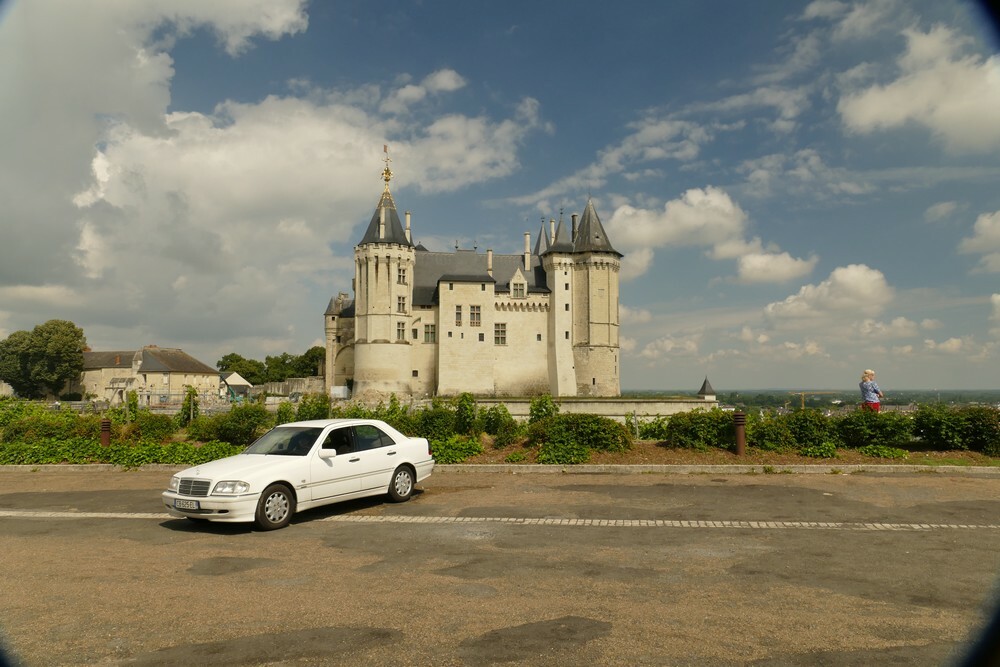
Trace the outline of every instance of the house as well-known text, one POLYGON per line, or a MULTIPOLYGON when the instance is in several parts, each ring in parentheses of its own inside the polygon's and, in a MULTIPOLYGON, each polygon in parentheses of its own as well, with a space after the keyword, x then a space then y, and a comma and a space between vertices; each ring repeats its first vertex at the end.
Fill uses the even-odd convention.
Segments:
POLYGON ((176 405, 181 403, 189 386, 196 389, 201 400, 210 401, 218 400, 221 384, 220 371, 201 362, 179 349, 148 345, 136 351, 84 352, 84 368, 79 385, 72 390, 81 392, 85 398, 109 401, 113 405, 123 402, 128 391, 136 391, 140 406, 176 405))
POLYGON ((220 390, 220 396, 226 400, 246 400, 249 396, 253 385, 236 372, 227 372, 222 374, 223 386, 220 390))
POLYGON ((392 395, 414 398, 456 395, 467 391, 480 396, 522 396, 546 394, 559 397, 616 397, 620 395, 619 274, 623 255, 612 247, 591 200, 581 216, 573 215, 571 226, 551 218, 547 229, 543 222, 533 248, 530 233, 524 233, 524 253, 508 254, 461 249, 450 252, 432 252, 412 241, 411 213, 405 212, 405 226, 401 222, 389 186, 392 175, 387 158, 383 172, 384 190, 366 231, 356 247, 353 295, 343 291, 330 301, 324 316, 326 344, 326 392, 340 395, 346 385, 359 400, 380 400, 392 395))

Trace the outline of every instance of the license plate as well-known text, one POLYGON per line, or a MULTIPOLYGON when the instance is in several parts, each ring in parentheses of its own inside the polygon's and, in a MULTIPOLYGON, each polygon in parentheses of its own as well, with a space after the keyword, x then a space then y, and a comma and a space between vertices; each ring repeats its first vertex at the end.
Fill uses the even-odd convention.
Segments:
POLYGON ((198 501, 178 499, 174 499, 174 507, 178 509, 193 510, 200 510, 200 505, 198 501))

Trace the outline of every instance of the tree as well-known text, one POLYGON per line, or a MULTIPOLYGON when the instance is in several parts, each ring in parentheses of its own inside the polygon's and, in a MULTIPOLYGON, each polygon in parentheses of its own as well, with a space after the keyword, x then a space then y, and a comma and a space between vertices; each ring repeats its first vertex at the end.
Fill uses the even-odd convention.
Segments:
POLYGON ((72 322, 64 320, 51 320, 36 326, 31 332, 23 331, 15 332, 0 344, 0 379, 11 385, 19 396, 26 398, 42 398, 49 394, 56 395, 63 391, 68 382, 78 380, 83 370, 83 352, 86 348, 86 341, 83 331, 72 322))
POLYGON ((294 367, 297 357, 286 352, 276 356, 265 356, 266 374, 266 381, 271 382, 283 382, 289 377, 295 377, 295 372, 294 367))
POLYGON ((224 356, 218 361, 216 365, 219 370, 223 372, 235 372, 252 384, 257 385, 266 382, 266 368, 264 363, 253 359, 247 359, 236 353, 231 353, 224 356))
POLYGON ((308 377, 322 375, 325 366, 326 352, 325 348, 321 346, 313 346, 302 355, 296 359, 293 365, 295 377, 308 377))

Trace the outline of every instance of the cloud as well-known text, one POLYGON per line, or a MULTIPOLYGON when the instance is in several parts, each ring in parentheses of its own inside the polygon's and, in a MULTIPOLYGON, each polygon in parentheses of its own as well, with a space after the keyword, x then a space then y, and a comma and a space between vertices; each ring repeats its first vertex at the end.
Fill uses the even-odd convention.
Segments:
POLYGON ((991 295, 990 300, 992 307, 992 313, 989 318, 990 321, 998 323, 998 326, 990 329, 990 335, 1000 338, 1000 293, 995 293, 991 295))
MULTIPOLYGON (((892 0, 870 0, 872 1, 855 3, 837 24, 834 30, 833 38, 839 41, 860 39, 872 36, 879 32, 881 26, 889 15, 896 9, 896 2, 892 0)), ((831 17, 839 15, 829 9, 826 14, 831 17)))
POLYGON ((698 355, 700 334, 677 337, 671 336, 658 338, 644 346, 639 356, 653 363, 663 360, 667 360, 673 357, 693 357, 698 355))
POLYGON ((825 198, 862 195, 872 192, 875 188, 858 174, 854 174, 845 169, 829 167, 815 149, 802 149, 790 155, 774 154, 742 162, 736 170, 746 175, 748 194, 757 197, 769 197, 776 194, 814 194, 825 198))
POLYGON ((740 282, 749 283, 785 282, 800 278, 811 273, 818 262, 818 258, 814 256, 806 260, 791 257, 787 252, 780 253, 749 253, 738 258, 738 274, 740 282))
POLYGON ((617 207, 608 222, 608 233, 617 246, 628 252, 630 266, 627 274, 623 273, 623 280, 631 279, 645 272, 652 264, 653 250, 657 248, 705 247, 707 256, 717 260, 737 259, 739 280, 749 283, 782 282, 803 276, 813 269, 817 259, 800 260, 771 248, 765 249, 760 238, 746 239, 747 214, 724 190, 710 186, 706 188, 688 190, 679 198, 667 202, 661 211, 637 208, 628 204, 617 207))
POLYGON ((647 323, 652 320, 652 314, 648 310, 640 308, 632 309, 622 303, 619 307, 619 319, 622 324, 647 323))
POLYGON ((979 272, 990 273, 1000 273, 1000 211, 980 214, 974 225, 972 236, 962 239, 958 247, 959 252, 966 254, 982 254, 975 270, 979 272))
POLYGON ((897 61, 898 78, 886 84, 877 84, 858 90, 847 89, 836 106, 848 131, 868 135, 876 131, 899 128, 914 123, 927 129, 953 153, 989 153, 1000 147, 1000 125, 997 121, 996 109, 1000 108, 1000 57, 959 56, 966 40, 948 27, 938 25, 925 33, 913 28, 903 31, 908 47, 897 61))
POLYGON ((770 303, 764 308, 764 318, 775 328, 797 328, 805 326, 822 326, 848 319, 878 316, 894 298, 894 289, 889 285, 881 272, 862 264, 853 264, 836 268, 827 279, 816 285, 804 285, 798 292, 782 301, 770 303))
POLYGON ((882 340, 889 338, 893 339, 913 337, 919 335, 920 326, 917 323, 904 317, 896 317, 890 323, 880 322, 870 318, 863 320, 858 328, 859 332, 862 336, 882 340))
POLYGON ((924 219, 929 222, 936 222, 946 220, 952 216, 960 206, 956 201, 946 201, 937 203, 927 208, 924 214, 924 219))
POLYGON ((466 85, 465 79, 457 72, 451 69, 441 69, 427 76, 419 85, 411 84, 405 85, 394 91, 383 100, 379 109, 382 113, 393 114, 402 114, 408 112, 411 106, 426 99, 428 95, 459 90, 466 85))

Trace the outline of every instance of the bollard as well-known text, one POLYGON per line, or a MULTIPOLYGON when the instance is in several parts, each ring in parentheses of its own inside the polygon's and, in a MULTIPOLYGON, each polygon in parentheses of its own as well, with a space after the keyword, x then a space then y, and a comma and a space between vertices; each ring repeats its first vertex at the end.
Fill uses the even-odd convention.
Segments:
POLYGON ((736 452, 736 456, 743 456, 745 452, 746 439, 745 435, 746 415, 743 411, 736 411, 733 415, 733 421, 735 428, 736 452))
POLYGON ((111 428, 111 421, 107 419, 102 419, 100 429, 100 441, 102 446, 106 447, 110 446, 111 428))

